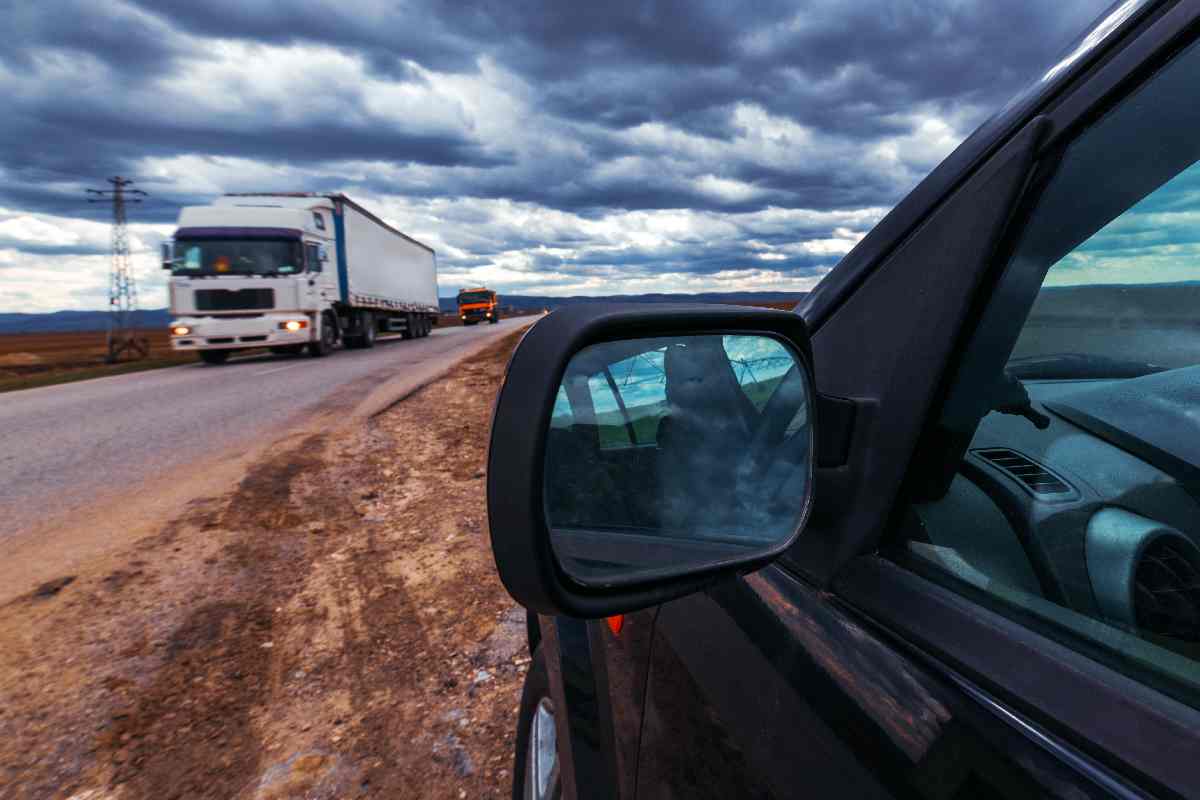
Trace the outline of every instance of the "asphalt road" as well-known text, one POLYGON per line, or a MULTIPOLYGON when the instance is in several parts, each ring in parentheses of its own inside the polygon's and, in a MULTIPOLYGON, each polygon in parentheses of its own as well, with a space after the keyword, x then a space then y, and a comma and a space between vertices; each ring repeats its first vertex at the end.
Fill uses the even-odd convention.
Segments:
POLYGON ((197 364, 7 393, 0 397, 0 539, 43 525, 49 519, 79 511, 102 497, 130 491, 145 479, 187 474, 190 469, 216 454, 251 448, 272 432, 282 431, 319 409, 349 412, 385 383, 402 394, 408 375, 414 385, 449 365, 456 358, 530 321, 524 317, 495 324, 437 329, 426 339, 381 341, 371 350, 336 350, 329 358, 253 356, 217 367, 197 364))

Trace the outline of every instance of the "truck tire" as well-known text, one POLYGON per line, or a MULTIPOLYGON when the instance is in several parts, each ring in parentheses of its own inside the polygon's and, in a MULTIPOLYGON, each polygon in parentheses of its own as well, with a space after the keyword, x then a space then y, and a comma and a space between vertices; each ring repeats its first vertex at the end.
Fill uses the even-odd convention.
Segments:
POLYGON ((365 349, 374 348, 377 338, 377 322, 373 313, 364 311, 363 330, 361 345, 365 349))
POLYGON ((498 323, 499 319, 499 315, 497 312, 493 312, 492 316, 489 319, 489 324, 494 324, 498 323))
POLYGON ((405 319, 405 328, 402 334, 402 339, 415 339, 417 334, 416 327, 416 315, 412 313, 407 313, 405 319))
POLYGON ((202 362, 211 365, 217 365, 224 364, 228 359, 231 353, 231 350, 202 350, 197 352, 202 362))
POLYGON ((360 316, 358 326, 362 332, 356 335, 343 337, 347 348, 366 349, 374 346, 376 339, 376 321, 372 312, 359 312, 360 316))
POLYGON ((420 328, 422 337, 427 337, 432 332, 432 324, 430 318, 427 316, 422 316, 421 321, 421 326, 420 328))
POLYGON ((333 349, 336 339, 336 325, 329 316, 323 316, 321 320, 321 330, 320 339, 315 342, 311 342, 307 345, 309 355, 313 357, 322 357, 328 355, 333 349))

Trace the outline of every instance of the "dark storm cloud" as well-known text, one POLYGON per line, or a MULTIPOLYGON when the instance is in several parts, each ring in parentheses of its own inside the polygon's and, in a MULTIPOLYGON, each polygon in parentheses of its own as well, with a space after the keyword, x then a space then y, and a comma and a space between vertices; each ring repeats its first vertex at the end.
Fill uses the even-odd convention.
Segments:
POLYGON ((135 74, 141 71, 165 68, 173 58, 182 52, 179 40, 169 23, 128 6, 91 0, 65 0, 51 4, 34 2, 15 2, 6 4, 6 47, 0 50, 0 62, 28 74, 38 58, 47 56, 49 51, 65 51, 84 54, 119 68, 121 72, 135 74))
POLYGON ((316 43, 338 46, 363 54, 375 68, 394 77, 404 78, 410 74, 406 61, 415 62, 431 69, 457 71, 473 69, 481 44, 461 31, 460 22, 471 13, 459 4, 437 5, 424 2, 317 0, 297 0, 284 4, 267 0, 141 0, 137 5, 160 17, 182 32, 203 37, 232 38, 277 44, 316 43))
POLYGON ((11 238, 0 234, 0 249, 11 249, 30 254, 41 255, 68 256, 82 256, 105 255, 109 254, 109 247, 105 245, 62 245, 35 243, 11 238))
POLYGON ((486 4, 488 13, 470 16, 476 33, 501 62, 539 84, 547 106, 572 119, 586 118, 615 128, 668 119, 709 135, 721 128, 713 111, 738 101, 755 101, 772 112, 824 128, 834 127, 867 138, 894 127, 879 118, 919 102, 977 102, 990 106, 998 105, 1104 6, 1094 0, 1047 3, 971 1, 848 3, 829 0, 743 4, 686 0, 602 4, 537 3, 527 2, 486 4))
MULTIPOLYGON (((689 209, 737 216, 772 209, 852 210, 890 206, 953 145, 929 140, 960 137, 1038 72, 1104 5, 1096 0, 930 0, 926 2, 847 3, 831 0, 737 4, 714 0, 578 3, 520 0, 467 3, 444 0, 303 0, 285 5, 261 0, 91 0, 71 4, 21 3, 11 13, 7 45, 0 54, 0 90, 6 97, 5 122, 0 125, 0 206, 30 212, 104 220, 108 209, 83 203, 82 189, 111 174, 134 174, 155 197, 136 211, 140 222, 170 222, 180 204, 208 201, 216 183, 228 189, 229 159, 298 185, 260 187, 432 199, 508 200, 593 220, 624 210, 689 209), (520 115, 497 132, 493 123, 506 110, 430 76, 477 82, 508 95, 520 115), (138 174, 149 158, 164 161, 194 158, 203 180, 172 173, 138 174), (405 98, 368 94, 367 82, 412 90, 405 98), (343 54, 342 67, 311 61, 321 51, 343 54), (917 132, 918 119, 940 119, 942 127, 927 135, 917 132), (304 70, 304 80, 280 87, 284 69, 304 70), (892 158, 874 152, 887 140, 892 158), (335 70, 361 63, 361 74, 335 70)), ((590 249, 588 235, 563 231, 554 236, 554 247, 578 249, 577 258, 539 254, 530 266, 591 274, 625 265, 631 270, 709 274, 750 265, 793 275, 814 274, 837 258, 782 252, 766 263, 743 240, 709 244, 703 236, 679 231, 670 245, 609 251, 590 249)), ((447 264, 467 268, 547 241, 495 221, 492 210, 461 206, 444 223, 480 229, 447 264)), ((829 239, 835 222, 790 223, 778 230, 738 233, 779 249, 804 238, 829 239)))

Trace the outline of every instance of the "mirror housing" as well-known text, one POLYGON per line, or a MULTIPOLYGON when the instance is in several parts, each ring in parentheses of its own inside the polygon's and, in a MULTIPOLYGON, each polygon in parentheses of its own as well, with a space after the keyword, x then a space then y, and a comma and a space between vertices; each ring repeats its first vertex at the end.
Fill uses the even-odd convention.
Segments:
POLYGON ((161 242, 161 268, 167 270, 173 269, 175 264, 174 257, 174 243, 171 239, 161 242))
POLYGON ((536 613, 584 618, 598 618, 652 606, 694 592, 719 578, 760 568, 788 549, 805 526, 811 506, 817 435, 817 403, 809 338, 804 320, 793 312, 737 306, 657 304, 585 304, 564 308, 542 318, 528 330, 511 357, 494 411, 488 460, 487 495, 489 525, 493 553, 502 582, 517 602, 536 613), (713 336, 722 337, 765 337, 785 344, 807 396, 806 447, 802 496, 795 498, 795 521, 789 533, 760 548, 733 555, 727 552, 718 560, 683 564, 670 573, 636 574, 630 579, 584 582, 565 569, 550 526, 546 494, 547 445, 553 415, 569 365, 581 351, 598 344, 713 336))

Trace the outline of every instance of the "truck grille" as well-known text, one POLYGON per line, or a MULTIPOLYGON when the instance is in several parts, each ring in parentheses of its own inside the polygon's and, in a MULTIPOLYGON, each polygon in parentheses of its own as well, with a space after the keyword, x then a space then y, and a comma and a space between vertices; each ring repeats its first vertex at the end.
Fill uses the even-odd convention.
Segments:
POLYGON ((274 309, 274 290, 269 288, 258 288, 256 289, 228 290, 196 290, 195 295, 195 303, 197 311, 225 311, 255 309, 274 309))

